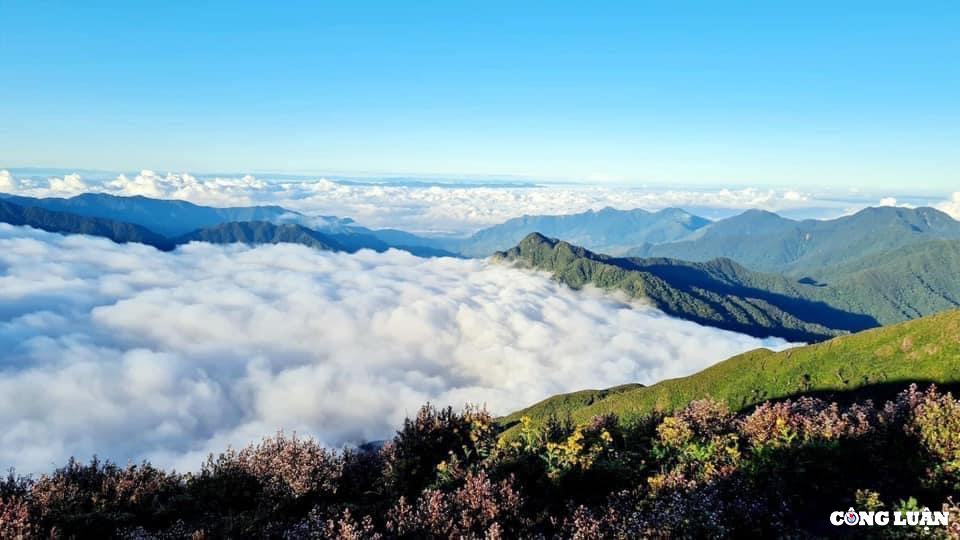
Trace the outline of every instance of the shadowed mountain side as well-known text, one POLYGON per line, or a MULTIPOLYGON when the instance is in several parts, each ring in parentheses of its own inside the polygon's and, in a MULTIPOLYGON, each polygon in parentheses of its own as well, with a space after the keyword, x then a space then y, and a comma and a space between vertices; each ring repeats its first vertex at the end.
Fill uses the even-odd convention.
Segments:
POLYGON ((284 216, 303 216, 278 206, 263 206, 218 208, 198 205, 180 200, 153 199, 141 196, 120 196, 98 193, 85 193, 71 198, 41 198, 1 195, 7 201, 26 207, 35 207, 53 211, 68 212, 79 216, 109 219, 142 226, 163 236, 174 237, 189 233, 195 230, 230 222, 253 221, 273 221, 284 216))
POLYGON ((728 296, 739 296, 758 299, 793 314, 802 320, 818 321, 830 328, 854 332, 878 326, 878 321, 871 316, 835 308, 825 301, 812 299, 811 295, 818 293, 812 287, 774 275, 752 272, 729 259, 718 259, 705 263, 691 263, 669 259, 655 258, 651 259, 631 259, 621 260, 637 271, 645 271, 660 277, 678 288, 693 292, 704 289, 728 296))
POLYGON ((18 226, 27 226, 49 232, 65 234, 82 234, 107 238, 118 243, 136 242, 152 246, 163 251, 170 251, 176 246, 174 241, 138 225, 120 222, 108 219, 84 217, 64 212, 51 211, 41 208, 28 208, 0 199, 0 222, 18 226))
POLYGON ((759 349, 736 356, 687 377, 666 380, 650 386, 627 385, 601 391, 593 390, 555 396, 506 417, 501 422, 510 426, 525 415, 540 423, 552 414, 562 418, 568 414, 577 422, 585 422, 597 415, 615 412, 625 423, 655 412, 672 412, 697 399, 710 398, 726 402, 734 410, 743 410, 767 400, 778 400, 801 395, 828 397, 832 399, 887 398, 912 382, 929 382, 955 389, 960 381, 960 311, 955 310, 907 322, 866 331, 776 353, 765 349, 759 349))
POLYGON ((423 247, 411 247, 391 245, 371 235, 350 232, 328 233, 318 231, 296 224, 278 224, 254 221, 248 222, 227 223, 191 232, 176 239, 177 245, 193 241, 201 241, 219 244, 242 243, 253 245, 284 243, 296 243, 323 250, 354 252, 365 249, 383 252, 393 248, 407 251, 418 256, 451 256, 446 252, 423 247))
POLYGON ((290 243, 299 244, 318 249, 334 251, 348 251, 344 246, 332 238, 302 226, 289 224, 277 225, 271 223, 254 221, 252 222, 228 223, 209 228, 198 230, 177 238, 175 241, 178 245, 196 241, 218 244, 241 243, 252 245, 265 244, 290 243))
POLYGON ((878 325, 872 317, 842 311, 819 301, 813 301, 798 294, 793 288, 803 286, 793 284, 783 277, 754 274, 729 260, 720 260, 702 264, 661 259, 645 260, 616 258, 593 253, 565 242, 549 239, 539 234, 531 234, 516 247, 496 255, 495 260, 510 261, 529 267, 552 272, 556 279, 574 288, 590 284, 606 289, 620 289, 631 297, 646 300, 667 314, 706 325, 739 332, 758 337, 776 336, 793 341, 820 341, 840 334, 878 325), (779 280, 779 291, 761 288, 757 285, 775 283, 779 280))
MULTIPOLYGON (((218 209, 197 206, 179 201, 163 201, 137 197, 118 197, 97 195, 89 197, 81 196, 70 199, 34 199, 18 197, 0 197, 0 222, 33 227, 50 232, 66 234, 83 234, 108 238, 118 243, 133 242, 143 243, 167 252, 179 245, 194 241, 222 244, 231 243, 259 244, 296 243, 319 249, 351 252, 366 249, 382 252, 392 248, 403 250, 422 257, 445 256, 457 256, 444 250, 423 246, 399 245, 384 241, 368 229, 353 225, 351 220, 326 218, 331 232, 315 230, 295 223, 277 223, 270 221, 234 221, 192 230, 184 234, 169 238, 141 225, 99 217, 49 210, 40 206, 25 206, 12 202, 18 200, 33 204, 37 202, 75 208, 84 208, 90 213, 138 214, 142 221, 165 220, 177 221, 178 209, 212 218, 208 211, 224 211, 217 220, 235 210, 243 215, 248 210, 254 215, 280 207, 257 207, 250 209, 218 209), (150 220, 137 213, 142 211, 151 215, 150 220), (83 201, 99 203, 86 206, 81 205, 83 201)), ((414 241, 418 237, 397 231, 384 231, 389 238, 406 241, 414 241)), ((163 230, 179 230, 187 223, 195 221, 196 215, 192 214, 182 223, 165 225, 163 230)))

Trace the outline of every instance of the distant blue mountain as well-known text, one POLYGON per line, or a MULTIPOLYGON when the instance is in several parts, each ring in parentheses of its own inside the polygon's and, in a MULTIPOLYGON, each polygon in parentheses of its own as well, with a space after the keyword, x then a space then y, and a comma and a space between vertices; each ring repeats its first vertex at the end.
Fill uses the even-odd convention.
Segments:
POLYGON ((375 231, 356 224, 352 219, 329 216, 308 216, 276 206, 217 208, 198 205, 184 201, 153 199, 141 196, 123 197, 105 194, 85 194, 70 198, 35 198, 0 194, 0 202, 24 210, 10 211, 0 217, 0 222, 31 226, 52 232, 88 234, 107 237, 119 242, 134 241, 165 249, 194 240, 216 243, 298 243, 318 248, 352 252, 362 249, 370 249, 381 252, 393 248, 404 250, 419 256, 456 256, 436 246, 434 241, 401 231, 389 230, 375 231))
POLYGON ((685 237, 709 224, 709 220, 675 208, 670 208, 654 212, 639 209, 619 210, 608 207, 600 210, 567 215, 545 215, 523 216, 479 231, 470 237, 462 240, 447 240, 440 243, 440 247, 471 257, 485 257, 516 245, 529 234, 535 232, 582 246, 591 250, 611 254, 620 254, 641 245, 674 241, 685 237))
POLYGON ((88 217, 36 207, 27 207, 12 203, 7 199, 0 198, 0 222, 18 226, 27 226, 49 232, 65 234, 80 234, 103 237, 119 243, 135 242, 149 245, 164 251, 174 250, 175 241, 136 224, 125 223, 109 219, 88 217))
POLYGON ((730 258, 754 270, 768 272, 782 272, 797 276, 830 277, 834 269, 864 256, 879 254, 894 249, 931 241, 960 239, 960 223, 941 211, 931 208, 871 207, 851 215, 831 220, 811 220, 795 221, 770 212, 753 210, 715 222, 678 241, 640 246, 628 252, 628 256, 651 257, 667 257, 691 261, 707 261, 720 257, 730 258))
POLYGON ((277 221, 284 217, 293 218, 301 215, 277 206, 265 206, 218 208, 197 205, 186 201, 154 199, 140 196, 124 197, 95 193, 88 193, 69 198, 38 198, 2 195, 8 201, 26 207, 33 207, 62 212, 88 217, 103 218, 142 226, 164 236, 175 237, 195 230, 229 222, 252 221, 277 221))

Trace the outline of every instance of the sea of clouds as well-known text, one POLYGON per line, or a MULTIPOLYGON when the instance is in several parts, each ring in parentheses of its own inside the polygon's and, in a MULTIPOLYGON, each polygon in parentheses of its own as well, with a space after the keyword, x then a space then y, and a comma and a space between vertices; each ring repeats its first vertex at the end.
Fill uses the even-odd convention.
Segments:
POLYGON ((275 204, 312 215, 332 215, 352 218, 363 225, 375 228, 397 228, 415 232, 461 235, 523 215, 568 214, 605 208, 656 210, 669 207, 680 207, 713 219, 750 208, 760 208, 797 217, 831 218, 854 212, 868 205, 933 205, 960 219, 960 192, 953 194, 952 199, 897 198, 849 192, 837 193, 807 192, 785 189, 685 189, 566 184, 513 186, 509 185, 334 181, 322 178, 264 179, 251 176, 218 177, 196 176, 186 173, 157 173, 146 169, 137 174, 93 175, 68 174, 44 177, 17 175, 0 169, 0 192, 40 197, 64 197, 90 192, 178 199, 215 206, 233 206, 275 204))
POLYGON ((649 307, 631 306, 598 293, 572 291, 542 275, 479 260, 423 259, 402 252, 342 254, 318 251, 297 245, 227 246, 194 243, 167 254, 139 244, 118 245, 104 239, 58 235, 0 223, 0 426, 0 468, 13 466, 23 473, 47 472, 73 455, 85 460, 94 454, 120 462, 145 459, 181 470, 195 470, 207 453, 244 445, 281 429, 311 436, 331 446, 388 438, 406 416, 428 401, 442 405, 487 404, 494 413, 506 413, 558 392, 633 382, 649 383, 694 372, 736 353, 763 346, 786 347, 781 340, 761 340, 673 319, 649 307))

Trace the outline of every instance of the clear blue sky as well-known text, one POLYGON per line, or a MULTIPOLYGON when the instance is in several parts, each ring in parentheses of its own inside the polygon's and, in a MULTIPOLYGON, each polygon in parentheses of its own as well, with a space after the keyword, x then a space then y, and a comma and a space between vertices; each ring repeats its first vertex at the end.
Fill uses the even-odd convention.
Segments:
POLYGON ((0 166, 58 166, 113 169, 434 173, 731 185, 756 184, 800 186, 830 184, 948 189, 960 187, 960 2, 732 2, 475 2, 131 2, 0 0, 0 166))

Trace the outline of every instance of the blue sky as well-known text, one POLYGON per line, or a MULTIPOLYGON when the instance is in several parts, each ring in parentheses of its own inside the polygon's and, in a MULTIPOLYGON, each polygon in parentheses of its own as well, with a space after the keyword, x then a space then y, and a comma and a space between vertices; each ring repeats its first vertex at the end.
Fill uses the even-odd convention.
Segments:
POLYGON ((0 0, 0 167, 28 166, 207 171, 262 171, 521 176, 540 178, 709 185, 860 186, 951 190, 960 185, 960 10, 958 2, 581 2, 337 2, 47 2, 40 0, 0 0))

